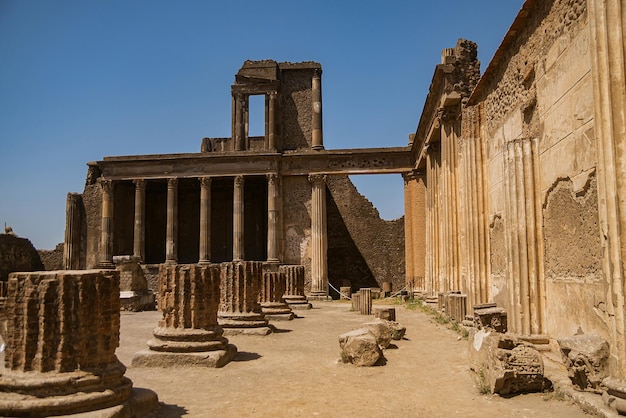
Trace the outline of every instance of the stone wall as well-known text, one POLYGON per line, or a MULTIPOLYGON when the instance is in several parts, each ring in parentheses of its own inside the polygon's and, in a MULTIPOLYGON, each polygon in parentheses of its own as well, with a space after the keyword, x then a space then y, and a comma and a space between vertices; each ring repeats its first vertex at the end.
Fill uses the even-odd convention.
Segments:
POLYGON ((0 281, 6 281, 10 272, 26 272, 43 270, 44 266, 37 251, 28 239, 6 234, 0 234, 0 281))
POLYGON ((44 270, 48 271, 55 270, 60 270, 64 269, 64 263, 63 259, 64 255, 64 243, 60 243, 52 250, 37 250, 41 260, 44 266, 44 270))
POLYGON ((338 289, 344 285, 344 280, 350 281, 353 291, 363 287, 382 287, 382 283, 386 281, 391 282, 394 290, 401 290, 405 285, 404 238, 404 218, 388 221, 381 219, 378 211, 371 202, 361 195, 347 176, 329 176, 327 186, 328 234, 328 268, 329 282, 338 289))
POLYGON ((311 279, 310 255, 311 221, 310 217, 311 203, 311 186, 306 176, 295 176, 293 177, 284 177, 282 181, 283 195, 283 234, 284 238, 283 245, 283 264, 301 265, 305 266, 305 288, 309 291, 311 279))
MULTIPOLYGON (((282 123, 283 145, 283 150, 293 150, 310 148, 312 141, 312 132, 311 128, 312 112, 312 96, 311 91, 313 72, 313 68, 305 68, 301 69, 292 69, 282 72, 280 102, 282 113, 282 123)), ((281 63, 281 70, 285 64, 281 63)))

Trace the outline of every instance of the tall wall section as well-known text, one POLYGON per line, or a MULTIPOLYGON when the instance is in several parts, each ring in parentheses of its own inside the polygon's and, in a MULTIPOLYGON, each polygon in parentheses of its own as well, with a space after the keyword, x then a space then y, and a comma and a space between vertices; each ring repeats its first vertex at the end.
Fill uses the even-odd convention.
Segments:
POLYGON ((545 333, 555 338, 591 331, 607 334, 607 328, 601 319, 604 300, 596 176, 596 145, 594 131, 594 100, 591 74, 590 33, 585 0, 555 0, 542 2, 528 2, 507 36, 471 98, 463 117, 470 112, 480 112, 480 135, 486 175, 489 229, 491 299, 507 305, 513 332, 538 334, 545 333))

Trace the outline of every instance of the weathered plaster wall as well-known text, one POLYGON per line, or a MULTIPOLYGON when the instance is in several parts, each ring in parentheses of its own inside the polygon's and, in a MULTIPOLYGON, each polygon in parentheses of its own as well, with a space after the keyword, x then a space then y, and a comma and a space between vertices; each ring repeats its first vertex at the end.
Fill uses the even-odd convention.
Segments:
POLYGON ((535 172, 531 173, 532 183, 519 183, 534 185, 541 205, 542 242, 537 247, 542 253, 545 307, 545 332, 556 338, 593 330, 605 334, 609 333, 598 315, 604 310, 605 299, 603 295, 600 233, 598 223, 598 203, 595 175, 596 160, 594 126, 593 87, 592 83, 588 18, 585 0, 556 0, 537 3, 524 25, 491 73, 490 78, 477 101, 484 105, 484 124, 482 132, 487 159, 489 216, 492 221, 490 227, 491 292, 493 300, 505 306, 509 303, 506 277, 515 262, 505 248, 506 225, 519 220, 506 218, 505 167, 502 151, 507 143, 527 138, 537 138, 538 163, 535 172))

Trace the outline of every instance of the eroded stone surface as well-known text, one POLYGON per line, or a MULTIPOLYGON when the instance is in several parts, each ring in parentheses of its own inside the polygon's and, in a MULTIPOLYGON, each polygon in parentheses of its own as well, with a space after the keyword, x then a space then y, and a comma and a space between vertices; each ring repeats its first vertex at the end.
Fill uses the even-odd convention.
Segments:
POLYGON ((587 334, 564 338, 558 340, 564 363, 568 369, 568 375, 575 388, 579 390, 589 390, 597 393, 601 393, 603 389, 602 380, 609 376, 608 369, 609 345, 605 339, 597 335, 587 334))
POLYGON ((368 329, 358 329, 339 336, 339 343, 341 350, 341 357, 344 362, 353 364, 356 366, 373 366, 380 362, 384 357, 375 336, 368 329))

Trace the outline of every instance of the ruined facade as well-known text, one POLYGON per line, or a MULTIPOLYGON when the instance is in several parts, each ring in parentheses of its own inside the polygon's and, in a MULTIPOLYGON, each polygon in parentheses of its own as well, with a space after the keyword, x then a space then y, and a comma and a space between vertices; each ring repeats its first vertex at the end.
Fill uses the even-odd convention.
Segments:
POLYGON ((412 166, 409 147, 347 150, 326 150, 323 142, 321 80, 321 65, 315 62, 283 63, 268 61, 246 61, 236 75, 232 89, 232 135, 227 138, 203 138, 200 153, 111 157, 90 164, 84 193, 68 195, 64 262, 66 268, 111 267, 113 255, 135 255, 144 263, 150 283, 150 268, 161 263, 214 263, 230 261, 261 261, 270 266, 301 265, 305 267, 306 287, 311 296, 329 296, 329 282, 337 289, 347 283, 356 290, 361 287, 381 287, 384 281, 393 282, 400 288, 404 281, 403 221, 383 221, 370 203, 358 193, 346 175, 409 172, 412 166), (250 96, 265 97, 265 135, 257 137, 249 136, 248 129, 250 96))
MULTIPOLYGON (((462 40, 442 53, 442 64, 437 66, 412 147, 415 163, 413 175, 425 184, 426 255, 407 243, 407 256, 427 262, 422 290, 429 294, 456 292, 467 295, 468 314, 475 305, 493 302, 507 309, 509 331, 531 340, 595 333, 609 341, 611 378, 605 381, 612 396, 621 391, 619 381, 626 379, 624 280, 626 247, 622 242, 626 226, 626 156, 623 150, 626 146, 624 32, 625 11, 623 1, 570 0, 526 1, 486 70, 480 79, 475 44, 462 40)), ((407 208, 406 217, 415 216, 417 204, 407 208)))

